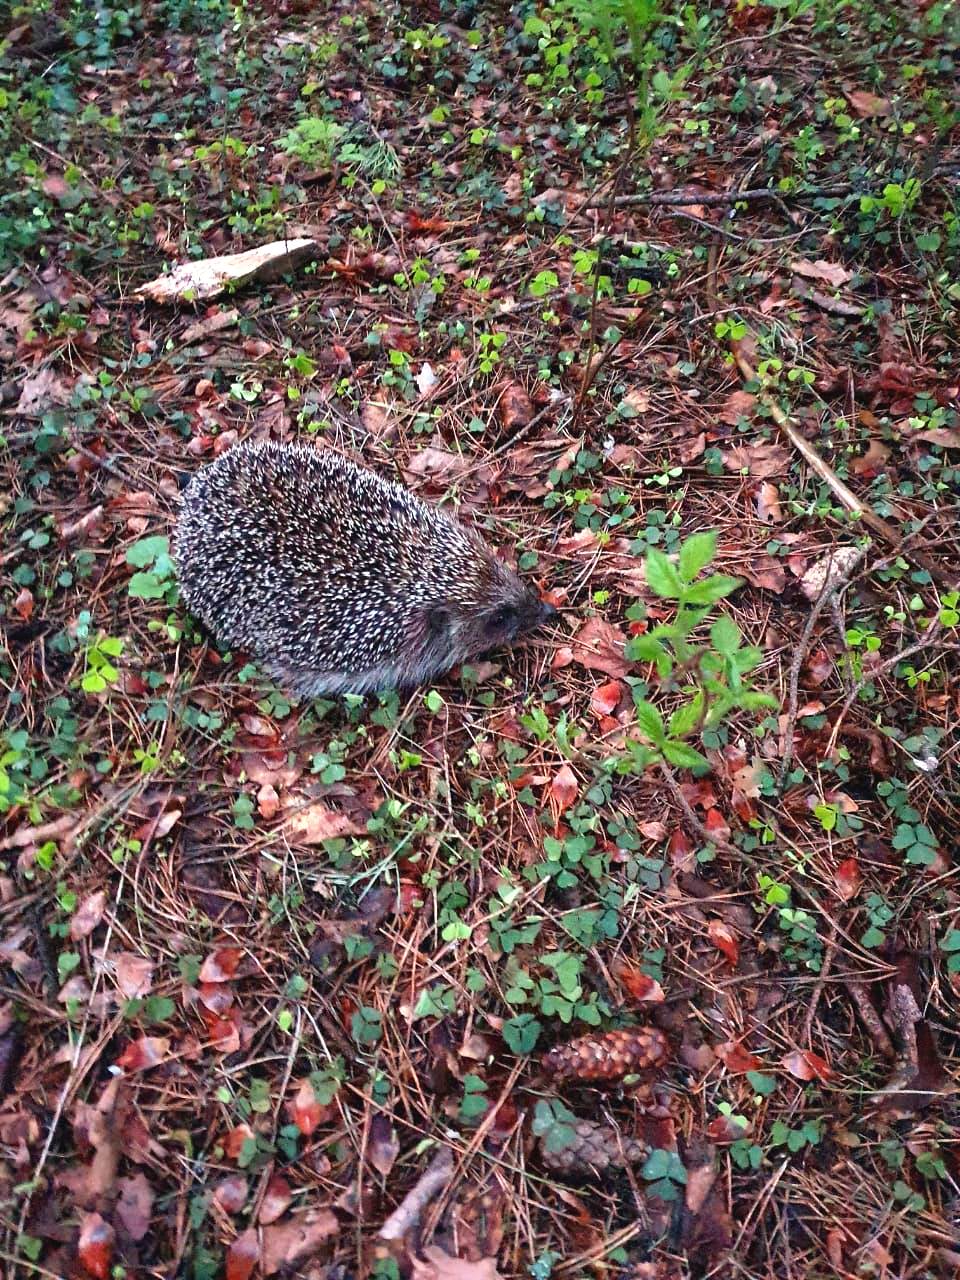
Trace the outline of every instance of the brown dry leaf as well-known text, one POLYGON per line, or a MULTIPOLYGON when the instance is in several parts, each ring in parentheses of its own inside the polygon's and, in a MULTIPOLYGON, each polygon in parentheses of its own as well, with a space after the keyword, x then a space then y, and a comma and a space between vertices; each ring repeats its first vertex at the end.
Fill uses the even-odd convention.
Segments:
POLYGON ((632 664, 623 657, 626 640, 624 633, 616 626, 600 618, 592 618, 587 621, 573 640, 572 649, 574 660, 589 669, 601 671, 616 679, 624 677, 631 669, 632 664))
POLYGON ((187 327, 181 335, 181 344, 186 345, 198 341, 239 322, 240 312, 234 308, 223 310, 214 307, 210 312, 197 322, 187 327))
POLYGON ((126 999, 136 999, 148 994, 153 980, 153 967, 151 962, 145 958, 129 952, 121 952, 115 958, 115 974, 118 987, 126 999))
POLYGON ((715 1046, 716 1055, 731 1073, 740 1074, 761 1069, 764 1064, 761 1058, 744 1049, 739 1041, 729 1041, 715 1046))
POLYGON ((659 982, 628 963, 624 962, 615 971, 615 975, 632 1000, 639 1003, 663 1003, 665 999, 665 994, 659 982))
POLYGON ((339 1222, 330 1209, 308 1210, 292 1217, 286 1223, 267 1226, 262 1230, 262 1243, 261 1266, 264 1276, 273 1275, 282 1268, 291 1268, 302 1263, 317 1253, 324 1242, 339 1231, 339 1222))
POLYGON ((149 1232, 154 1199, 154 1193, 144 1174, 138 1173, 127 1177, 120 1178, 117 1183, 119 1195, 116 1207, 117 1218, 127 1235, 134 1241, 142 1240, 149 1232))
POLYGON ((786 584, 786 573, 782 562, 766 553, 760 553, 745 557, 739 568, 743 576, 754 586, 781 594, 786 584))
POLYGON ((15 599, 13 603, 14 609, 20 618, 25 621, 29 621, 33 611, 34 605, 34 598, 32 592, 26 587, 22 587, 15 599))
POLYGON ((260 816, 268 821, 274 818, 279 808, 279 795, 272 783, 264 783, 259 789, 257 797, 257 806, 260 816))
POLYGON ((466 1259, 454 1258, 437 1245, 430 1245, 423 1249, 424 1258, 412 1258, 414 1280, 503 1280, 496 1267, 496 1260, 492 1257, 473 1262, 466 1259))
POLYGON ((286 837, 291 843, 318 844, 331 839, 345 836, 366 834, 366 824, 354 820, 344 813, 330 808, 321 802, 315 802, 294 813, 288 818, 285 828, 286 837))
POLYGON ((554 774, 550 787, 551 798, 561 812, 568 810, 574 803, 579 793, 579 783, 569 764, 565 764, 554 774))
POLYGON ((923 441, 947 449, 960 449, 960 430, 952 428, 935 428, 928 430, 911 434, 910 439, 923 441))
POLYGON ((742 390, 735 390, 727 398, 718 415, 719 421, 733 427, 737 426, 741 418, 749 419, 756 402, 756 396, 742 390))
POLYGON ((361 411, 361 421, 366 431, 376 439, 384 438, 391 428, 392 420, 389 406, 377 401, 369 400, 364 402, 361 411))
POLYGON ((371 1120, 368 1156, 371 1164, 383 1177, 387 1176, 394 1165, 400 1149, 395 1130, 389 1117, 380 1111, 371 1120))
POLYGON ((16 409, 19 415, 27 417, 41 417, 53 408, 68 404, 71 398, 71 386, 52 368, 48 366, 24 379, 16 409))
POLYGON ((77 1250, 78 1259, 88 1274, 98 1280, 109 1280, 115 1243, 115 1231, 98 1213, 90 1213, 84 1217, 81 1226, 77 1250))
POLYGON ((264 1226, 270 1225, 278 1220, 289 1207, 293 1194, 289 1184, 283 1176, 275 1173, 271 1177, 264 1192, 258 1217, 259 1225, 264 1226))
POLYGON ((864 478, 874 478, 882 471, 890 455, 890 449, 878 440, 873 437, 869 443, 866 453, 851 460, 849 465, 851 472, 864 478))
POLYGON ((758 517, 763 523, 773 524, 782 522, 783 518, 782 510, 779 500, 779 492, 776 486, 768 481, 764 481, 758 487, 756 497, 756 505, 758 517))
POLYGON ((446 481, 460 475, 468 464, 468 460, 459 455, 435 446, 428 446, 411 457, 403 468, 404 475, 408 478, 421 478, 446 481))
POLYGON ((86 898, 79 906, 71 918, 69 934, 72 941, 78 941, 88 936, 99 925, 104 912, 106 901, 106 891, 97 891, 86 898))
POLYGON ((737 445, 723 452, 723 465, 730 471, 744 472, 756 478, 766 478, 788 472, 792 456, 787 447, 774 443, 760 443, 751 445, 737 445))
POLYGON ((531 422, 534 414, 534 408, 526 389, 518 383, 512 382, 505 385, 501 392, 497 407, 501 423, 505 430, 511 432, 524 428, 531 422))
POLYGON ((846 91, 845 96, 856 115, 863 119, 880 116, 887 116, 890 112, 890 103, 888 99, 884 98, 863 90, 846 91))
POLYGON ((833 263, 820 259, 812 262, 804 259, 798 259, 790 263, 791 270, 805 278, 825 283, 837 288, 848 282, 852 277, 852 273, 839 264, 833 263))
POLYGON ((313 259, 321 248, 315 239, 278 240, 241 253, 179 264, 168 274, 159 276, 134 290, 136 296, 161 304, 172 304, 182 299, 190 301, 215 298, 230 285, 237 287, 255 280, 274 279, 313 259))
POLYGON ((781 1065, 796 1078, 806 1082, 814 1079, 827 1080, 834 1075, 828 1063, 820 1056, 809 1050, 797 1050, 785 1055, 781 1060, 781 1065))

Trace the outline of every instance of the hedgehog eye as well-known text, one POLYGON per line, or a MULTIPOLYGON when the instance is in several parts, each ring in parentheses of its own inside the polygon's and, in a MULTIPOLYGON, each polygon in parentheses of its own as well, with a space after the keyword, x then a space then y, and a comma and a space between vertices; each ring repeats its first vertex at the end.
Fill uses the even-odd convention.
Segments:
POLYGON ((508 628, 515 623, 518 617, 517 610, 511 606, 501 606, 490 616, 488 624, 492 630, 502 630, 508 628))

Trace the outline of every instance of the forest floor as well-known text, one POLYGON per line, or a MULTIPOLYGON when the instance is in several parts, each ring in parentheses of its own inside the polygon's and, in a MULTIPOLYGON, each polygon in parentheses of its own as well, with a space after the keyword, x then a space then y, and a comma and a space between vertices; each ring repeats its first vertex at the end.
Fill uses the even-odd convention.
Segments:
POLYGON ((0 51, 0 470, 3 741, 0 747, 0 1267, 8 1277, 417 1277, 421 1280, 942 1277, 960 1269, 960 994, 958 598, 960 179, 955 5, 799 0, 672 8, 650 23, 636 0, 634 40, 612 62, 600 23, 618 4, 282 3, 34 1, 14 7, 0 51), (292 704, 244 654, 220 655, 179 605, 168 544, 181 486, 204 461, 246 438, 315 439, 459 508, 561 611, 555 629, 415 693, 292 704), (134 292, 173 265, 289 238, 313 238, 312 262, 208 300, 159 305, 134 292), (695 630, 696 653, 670 670, 649 660, 652 628, 675 620, 664 582, 685 539, 716 530, 715 571, 743 579, 695 630), (743 652, 727 618, 752 647, 749 697, 703 721, 671 717, 743 652))

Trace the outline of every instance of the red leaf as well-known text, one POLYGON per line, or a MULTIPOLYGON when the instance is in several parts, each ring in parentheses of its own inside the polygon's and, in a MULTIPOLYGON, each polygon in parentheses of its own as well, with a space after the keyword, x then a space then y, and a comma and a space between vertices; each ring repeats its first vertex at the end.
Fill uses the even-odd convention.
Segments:
POLYGON ((623 687, 618 681, 612 680, 600 686, 593 691, 590 702, 590 710, 598 717, 611 716, 620 701, 623 691, 623 687))
POLYGON ((239 1158, 245 1143, 256 1136, 247 1124, 240 1124, 228 1132, 222 1140, 222 1144, 226 1155, 232 1159, 239 1158))
POLYGON ((260 1260, 258 1233, 255 1229, 250 1228, 234 1239, 227 1250, 225 1274, 227 1280, 248 1280, 260 1260))
POLYGON ((78 1257, 85 1270, 97 1280, 109 1280, 115 1241, 115 1231, 98 1213, 90 1213, 83 1218, 78 1244, 78 1257))
POLYGON ((231 1215, 239 1213, 246 1202, 248 1191, 248 1184, 246 1178, 238 1174, 229 1176, 222 1180, 213 1191, 213 1197, 223 1210, 231 1215))
POLYGON ((838 866, 835 877, 838 895, 844 901, 849 901, 859 893, 863 879, 858 860, 852 857, 844 860, 838 866))
POLYGON ((278 1220, 288 1208, 292 1200, 292 1192, 288 1182, 280 1174, 274 1174, 270 1179, 265 1190, 259 1213, 258 1221, 261 1226, 268 1225, 278 1220))
POLYGON ((661 986, 655 979, 624 963, 617 975, 622 985, 632 999, 638 1002, 662 1003, 665 999, 665 995, 661 986))
POLYGON ((737 937, 724 921, 716 917, 709 919, 707 929, 709 938, 732 965, 737 965, 739 958, 739 942, 737 937))
POLYGON ((676 868, 687 871, 692 870, 695 864, 694 847, 690 838, 679 826, 671 834, 668 844, 668 848, 671 864, 676 868))
POLYGON ((730 827, 719 810, 712 808, 705 813, 704 825, 711 836, 720 840, 729 840, 730 834, 730 827))
POLYGON ((802 1081, 809 1081, 814 1079, 827 1080, 833 1077, 833 1073, 828 1064, 823 1058, 809 1050, 798 1050, 785 1055, 781 1060, 781 1065, 796 1078, 802 1081))
POLYGON ((333 1108, 317 1101, 310 1079, 304 1079, 294 1097, 287 1105, 287 1111, 291 1121, 304 1136, 310 1136, 316 1128, 333 1114, 333 1108))
POLYGON ((34 598, 32 593, 27 587, 23 587, 16 597, 13 603, 14 608, 22 620, 28 621, 32 614, 34 606, 34 598))
POLYGON ((243 950, 237 947, 225 946, 214 951, 204 962, 200 971, 199 978, 202 983, 212 983, 228 981, 234 977, 243 955, 243 950))
POLYGON ((565 811, 570 808, 576 799, 579 791, 579 785, 576 777, 569 765, 565 764, 555 774, 551 783, 551 796, 560 811, 565 811))
POLYGON ((146 1036, 131 1042, 116 1061, 116 1065, 128 1073, 151 1068, 165 1060, 169 1053, 170 1041, 168 1037, 152 1037, 146 1036))
POLYGON ((715 1051, 717 1055, 731 1073, 743 1073, 762 1068, 763 1062, 761 1058, 745 1050, 739 1041, 728 1041, 717 1046, 715 1051))

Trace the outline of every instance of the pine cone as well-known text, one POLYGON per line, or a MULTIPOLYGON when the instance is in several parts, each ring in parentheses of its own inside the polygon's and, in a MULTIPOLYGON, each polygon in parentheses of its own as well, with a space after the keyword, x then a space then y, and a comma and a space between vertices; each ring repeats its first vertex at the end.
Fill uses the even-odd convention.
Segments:
POLYGON ((585 1036, 554 1048, 544 1055, 542 1062, 543 1069, 556 1079, 601 1080, 615 1080, 627 1074, 656 1065, 666 1058, 669 1048, 666 1036, 657 1028, 639 1027, 609 1031, 601 1034, 585 1036))
POLYGON ((579 1173, 584 1174, 594 1173, 599 1174, 610 1168, 619 1168, 645 1160, 650 1152, 649 1146, 639 1140, 620 1138, 616 1129, 586 1120, 578 1120, 573 1127, 575 1137, 573 1142, 560 1151, 551 1151, 542 1143, 542 1153, 544 1164, 552 1171, 563 1174, 579 1173))

